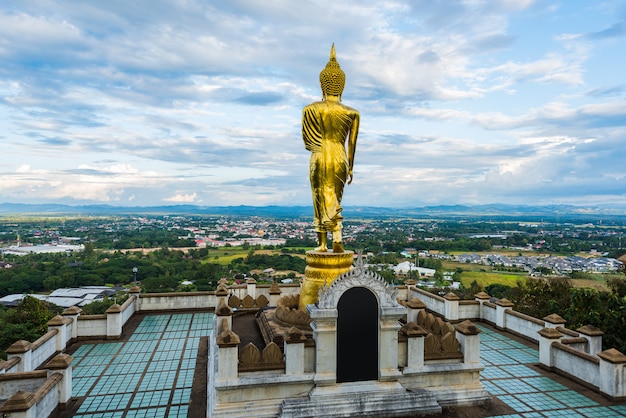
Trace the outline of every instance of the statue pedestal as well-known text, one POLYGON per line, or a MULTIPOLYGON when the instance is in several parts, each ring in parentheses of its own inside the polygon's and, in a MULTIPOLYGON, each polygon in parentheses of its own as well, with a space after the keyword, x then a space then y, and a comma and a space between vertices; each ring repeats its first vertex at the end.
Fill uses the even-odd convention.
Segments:
POLYGON ((302 284, 299 301, 299 309, 305 311, 308 304, 315 304, 318 300, 318 291, 321 286, 328 286, 341 274, 351 271, 354 257, 353 251, 345 251, 341 253, 315 251, 311 250, 306 252, 306 260, 307 266, 305 270, 305 278, 302 284))

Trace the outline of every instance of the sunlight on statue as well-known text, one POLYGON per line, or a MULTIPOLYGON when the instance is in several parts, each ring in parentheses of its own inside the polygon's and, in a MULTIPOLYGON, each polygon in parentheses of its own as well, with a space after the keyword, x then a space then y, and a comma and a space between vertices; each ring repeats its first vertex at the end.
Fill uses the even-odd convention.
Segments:
POLYGON ((342 211, 341 202, 345 183, 350 184, 353 176, 353 168, 360 117, 358 111, 341 103, 341 98, 345 83, 345 75, 337 62, 335 49, 333 44, 330 55, 330 60, 320 74, 320 82, 323 95, 322 101, 312 103, 303 109, 302 132, 305 148, 311 152, 310 163, 310 176, 314 213, 314 223, 319 245, 315 250, 324 252, 328 250, 327 243, 327 233, 332 232, 332 252, 340 253, 344 251, 342 240, 342 211), (346 139, 348 143, 348 149, 346 154, 346 139))

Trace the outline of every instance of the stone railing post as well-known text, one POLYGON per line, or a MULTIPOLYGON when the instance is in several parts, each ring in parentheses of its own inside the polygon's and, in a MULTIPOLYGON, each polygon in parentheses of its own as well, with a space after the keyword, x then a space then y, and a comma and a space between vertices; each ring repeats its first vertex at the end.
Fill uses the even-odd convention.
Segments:
POLYGON ((557 314, 552 314, 547 316, 542 319, 546 322, 544 326, 547 328, 550 328, 565 327, 566 321, 566 320, 561 317, 557 314))
POLYGON ((424 366, 424 339, 429 333, 422 327, 413 322, 408 322, 409 327, 406 333, 407 339, 407 367, 404 367, 403 374, 407 374, 414 373, 424 366))
POLYGON ((35 394, 27 391, 20 390, 16 392, 0 406, 0 416, 14 418, 38 418, 35 403, 36 403, 35 394))
POLYGON ((337 321, 338 313, 337 309, 318 309, 314 304, 307 305, 307 310, 312 319, 311 326, 316 344, 315 345, 315 383, 320 386, 331 385, 336 384, 336 376, 337 360, 336 356, 337 346, 337 321))
POLYGON ((31 343, 27 341, 23 340, 18 340, 5 350, 7 354, 7 360, 16 357, 20 359, 18 366, 18 372, 29 372, 33 370, 32 363, 32 356, 31 343))
POLYGON ((135 307, 135 312, 139 312, 140 310, 140 300, 141 288, 138 286, 134 286, 129 289, 129 294, 131 297, 135 297, 134 301, 135 307))
POLYGON ((408 279, 404 281, 404 283, 406 287, 406 299, 404 300, 408 301, 413 299, 412 294, 413 296, 413 289, 416 285, 416 281, 413 279, 408 279))
POLYGON ((587 354, 595 355, 602 352, 602 340, 604 333, 599 329, 594 326, 588 324, 584 326, 577 329, 576 331, 580 333, 587 341, 587 354))
POLYGON ((61 315, 65 318, 68 318, 72 320, 71 335, 72 340, 78 338, 78 327, 77 322, 82 310, 76 306, 72 306, 64 310, 61 315))
POLYGON ((397 380, 401 373, 398 368, 398 331, 400 328, 399 320, 407 310, 403 307, 399 306, 397 307, 381 307, 380 327, 379 364, 379 380, 397 380))
POLYGON ((540 364, 550 370, 554 367, 553 343, 560 340, 563 336, 556 328, 549 328, 547 327, 538 332, 539 336, 538 338, 539 344, 539 356, 540 364))
POLYGON ((250 278, 246 280, 247 292, 247 294, 251 296, 254 299, 256 299, 256 286, 257 282, 254 278, 250 278))
POLYGON ((122 327, 121 308, 119 304, 114 304, 106 310, 107 322, 107 339, 120 339, 122 332, 122 327))
MULTIPOLYGON (((222 300, 229 297, 229 292, 228 288, 226 284, 220 283, 222 284, 219 284, 215 292, 215 310, 217 310, 219 305, 220 305, 221 300, 222 300)), ((223 278, 219 281, 224 280, 223 278)))
POLYGON ((303 332, 294 326, 295 327, 290 328, 284 338, 285 346, 284 345, 286 368, 285 373, 289 375, 298 374, 304 374, 304 354, 306 338, 303 332))
POLYGON ((609 349, 598 354, 600 361, 599 370, 600 382, 599 387, 600 391, 614 400, 623 399, 626 397, 626 376, 625 371, 626 359, 626 355, 615 349, 609 349))
POLYGON ((275 307, 278 303, 278 301, 282 292, 279 285, 278 284, 274 282, 271 286, 269 290, 269 306, 275 307))
POLYGON ((506 329, 506 311, 512 308, 515 305, 511 301, 505 298, 503 298, 496 302, 496 327, 500 329, 506 329))
POLYGON ((463 355, 463 359, 464 363, 480 363, 480 338, 479 333, 481 332, 479 328, 469 320, 467 320, 460 323, 455 326, 456 336, 460 344, 463 355))
POLYGON ((413 298, 406 303, 407 313, 407 323, 412 322, 417 323, 417 319, 420 311, 425 310, 427 306, 418 298, 413 298))
POLYGON ((63 377, 59 385, 59 404, 66 404, 72 396, 72 369, 71 364, 73 360, 72 356, 63 353, 55 356, 45 365, 45 369, 48 369, 48 377, 55 373, 60 373, 63 377))
POLYGON ((238 346, 240 343, 240 337, 229 329, 225 329, 219 333, 216 340, 218 347, 218 370, 217 374, 219 380, 224 380, 237 379, 238 375, 238 346))
POLYGON ((222 332, 226 329, 228 330, 232 329, 232 319, 233 309, 225 303, 225 299, 220 297, 218 306, 215 310, 215 314, 217 318, 217 332, 218 334, 222 332))
POLYGON ((72 323, 72 319, 65 317, 65 318, 60 315, 56 315, 56 316, 49 320, 47 324, 49 331, 53 330, 57 331, 55 336, 56 344, 56 351, 61 352, 65 350, 67 341, 71 338, 71 333, 70 326, 72 323))
POLYGON ((450 292, 444 296, 444 316, 447 321, 457 321, 459 318, 459 304, 460 298, 455 294, 450 292))
POLYGON ((485 292, 480 292, 475 295, 474 296, 475 300, 479 302, 480 305, 479 310, 480 319, 484 319, 485 318, 484 309, 484 302, 491 300, 491 296, 485 292))

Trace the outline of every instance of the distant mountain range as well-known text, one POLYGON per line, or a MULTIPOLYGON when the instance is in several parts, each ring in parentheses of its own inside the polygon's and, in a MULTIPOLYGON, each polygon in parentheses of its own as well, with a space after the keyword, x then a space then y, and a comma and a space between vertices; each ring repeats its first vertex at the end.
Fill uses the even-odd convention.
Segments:
MULTIPOLYGON (((349 218, 454 218, 491 219, 495 220, 506 219, 545 221, 557 219, 561 221, 571 220, 622 218, 626 220, 626 208, 616 207, 559 205, 534 206, 498 204, 489 204, 485 205, 447 205, 416 207, 394 208, 363 206, 352 206, 344 207, 344 214, 349 218)), ((255 216, 279 218, 312 218, 312 210, 311 206, 210 206, 182 205, 134 207, 103 205, 81 205, 75 206, 59 204, 38 204, 0 203, 0 214, 7 215, 32 214, 49 215, 82 215, 89 216, 157 214, 164 215, 202 215, 255 216)))

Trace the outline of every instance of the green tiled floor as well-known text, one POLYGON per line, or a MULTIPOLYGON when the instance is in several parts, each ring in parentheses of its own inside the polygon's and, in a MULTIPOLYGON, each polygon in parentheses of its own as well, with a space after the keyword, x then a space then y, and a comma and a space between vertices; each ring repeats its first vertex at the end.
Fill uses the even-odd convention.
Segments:
POLYGON ((626 417, 626 406, 602 406, 595 401, 543 375, 525 364, 538 364, 538 351, 528 347, 486 327, 479 326, 483 332, 481 334, 481 360, 485 367, 481 375, 481 380, 486 390, 513 409, 517 413, 497 416, 502 418, 565 417, 569 418, 584 417, 626 417))
MULTIPOLYGON (((74 354, 73 395, 82 399, 76 417, 93 418, 187 417, 200 337, 210 334, 213 314, 209 313, 188 313, 189 314, 154 315, 145 317, 127 342, 119 342, 82 345, 74 354)), ((538 363, 538 352, 501 334, 486 327, 481 327, 481 360, 485 367, 481 379, 486 390, 516 412, 498 417, 506 418, 563 417, 626 417, 626 405, 614 406, 605 406, 553 380, 527 365, 538 363)))
POLYGON ((73 377, 73 397, 82 398, 76 417, 93 418, 187 417, 200 337, 209 335, 212 325, 213 313, 188 313, 189 314, 154 315, 145 317, 127 342, 121 342, 83 345, 74 352, 73 377))

